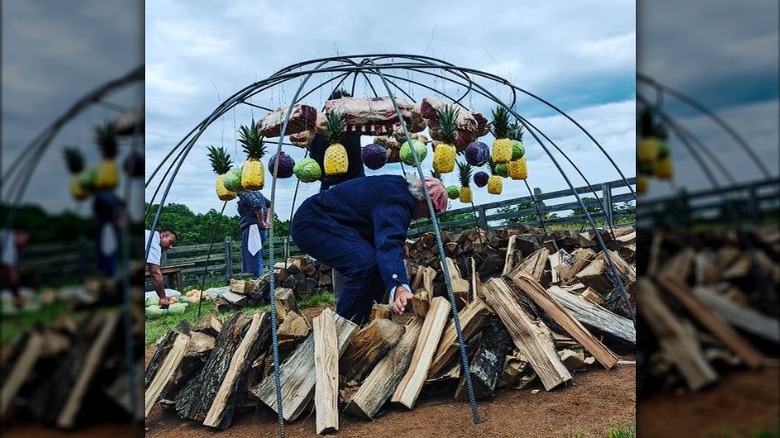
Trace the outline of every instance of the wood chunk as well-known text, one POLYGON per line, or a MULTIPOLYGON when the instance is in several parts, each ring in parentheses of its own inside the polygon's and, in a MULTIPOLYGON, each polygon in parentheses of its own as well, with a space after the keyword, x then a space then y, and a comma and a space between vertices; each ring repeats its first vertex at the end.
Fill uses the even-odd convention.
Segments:
POLYGON ((485 283, 485 294, 487 303, 500 318, 512 337, 515 346, 525 355, 540 378, 547 391, 574 379, 562 363, 555 349, 553 338, 549 329, 540 321, 535 321, 519 304, 514 294, 506 282, 501 278, 492 278, 485 283))
POLYGON ((316 419, 316 434, 320 434, 339 430, 338 405, 339 359, 338 342, 334 314, 331 310, 326 308, 321 314, 313 319, 314 360, 316 379, 314 400, 316 419))
POLYGON ((191 330, 209 335, 215 338, 218 336, 222 329, 223 325, 221 321, 216 316, 211 314, 201 316, 199 320, 191 330))
MULTIPOLYGON (((306 406, 313 399, 316 377, 314 359, 314 337, 311 333, 280 366, 280 379, 282 395, 282 404, 283 418, 288 421, 293 421, 298 418, 306 406)), ((274 379, 264 379, 260 384, 250 389, 251 393, 276 412, 277 408, 276 393, 274 379)), ((356 324, 336 314, 334 318, 338 335, 339 356, 344 352, 349 341, 358 328, 356 324)))
POLYGON ((339 372, 342 379, 346 382, 354 381, 360 383, 363 378, 386 353, 391 348, 400 340, 403 334, 403 326, 388 319, 377 319, 372 321, 354 335, 340 359, 339 372))
MULTIPOLYGON (((433 357, 428 373, 428 378, 431 379, 438 377, 441 372, 445 371, 457 355, 459 347, 455 327, 454 320, 450 319, 447 323, 442 334, 438 347, 433 357)), ((477 299, 462 309, 458 314, 464 341, 468 342, 470 338, 482 328, 483 322, 490 312, 487 306, 481 299, 477 299)))
POLYGON ((309 335, 310 328, 306 318, 291 310, 287 315, 287 316, 277 330, 277 336, 280 342, 290 340, 301 340, 309 335))
POLYGON ((23 350, 19 356, 14 362, 11 367, 11 371, 4 380, 0 394, 0 417, 5 418, 12 401, 21 387, 27 379, 27 377, 37 361, 43 348, 44 342, 43 336, 36 332, 31 331, 24 342, 23 350))
POLYGON ((460 309, 470 301, 469 290, 469 282, 463 278, 454 260, 450 258, 445 259, 453 292, 458 309, 460 309))
POLYGON ((185 352, 185 357, 192 358, 200 358, 207 357, 214 348, 216 344, 215 338, 207 334, 199 332, 191 331, 190 334, 190 341, 185 352))
POLYGON ((672 294, 700 323, 721 340, 724 344, 741 358, 750 368, 755 369, 760 368, 763 364, 763 356, 749 343, 737 334, 731 327, 726 324, 692 293, 685 285, 674 279, 667 276, 659 278, 659 282, 663 289, 672 294))
POLYGON ((421 289, 417 289, 412 298, 412 308, 414 313, 419 317, 424 319, 428 311, 430 304, 431 292, 423 288, 419 288, 421 289))
POLYGON ((186 353, 188 345, 191 339, 186 321, 182 321, 176 329, 172 330, 168 333, 150 361, 145 377, 144 412, 144 418, 146 418, 162 392, 174 375, 186 353))
POLYGON ((431 300, 431 305, 422 327, 410 366, 393 395, 391 401, 412 409, 428 374, 428 370, 434 355, 446 323, 448 315, 451 309, 450 303, 443 297, 436 297, 431 300))
POLYGON ((684 281, 688 278, 692 268, 692 261, 695 254, 694 248, 687 247, 672 257, 665 263, 661 267, 658 272, 658 275, 669 275, 684 281))
POLYGON ((546 290, 553 298, 570 312, 574 317, 584 325, 636 345, 636 331, 631 320, 611 312, 604 308, 566 290, 557 286, 552 286, 546 290))
POLYGON ((591 288, 587 287, 584 291, 580 293, 580 296, 585 299, 597 305, 601 305, 602 301, 602 297, 591 288))
POLYGON ((225 301, 232 306, 243 307, 250 305, 251 298, 246 295, 239 294, 229 291, 227 291, 216 298, 225 301))
POLYGON ((708 288, 702 287, 696 287, 692 289, 692 293, 715 313, 728 323, 734 326, 752 334, 775 343, 780 343, 780 322, 778 319, 766 316, 746 306, 738 304, 731 300, 720 295, 708 288))
POLYGON ((551 283, 556 284, 560 281, 559 272, 559 267, 562 263, 560 255, 557 251, 552 253, 548 256, 548 260, 551 270, 551 283))
POLYGON ((517 236, 513 235, 509 237, 504 262, 504 266, 503 270, 502 275, 506 275, 507 273, 511 271, 514 266, 515 254, 515 243, 517 236))
POLYGON ((257 286, 255 282, 251 280, 231 279, 229 287, 229 291, 235 293, 242 295, 247 295, 254 290, 257 286))
POLYGON ((381 319, 388 319, 388 320, 392 318, 392 311, 390 305, 384 304, 375 303, 372 307, 371 315, 370 316, 370 320, 381 319))
MULTIPOLYGON (((501 375, 504 367, 504 361, 507 354, 511 353, 514 347, 511 336, 497 316, 491 315, 487 320, 478 346, 471 361, 469 369, 471 376, 475 399, 493 398, 498 379, 501 375)), ((459 398, 460 394, 456 393, 455 398, 459 398)))
MULTIPOLYGON (((517 268, 525 271, 526 272, 538 281, 541 281, 548 258, 549 254, 548 250, 545 248, 541 248, 521 261, 517 268)), ((506 271, 506 275, 513 271, 512 270, 506 271)))
POLYGON ((81 406, 82 400, 103 358, 104 353, 109 342, 113 335, 121 316, 121 312, 112 312, 104 315, 102 326, 87 355, 84 359, 84 363, 76 380, 70 390, 66 401, 62 409, 57 417, 56 426, 67 429, 71 428, 75 425, 76 417, 81 406))
POLYGON ((660 268, 660 251, 663 240, 663 235, 659 232, 654 233, 650 247, 648 264, 647 271, 647 276, 653 276, 657 274, 660 268))
POLYGON ((618 360, 617 356, 597 339, 575 318, 560 304, 548 294, 546 290, 536 280, 521 269, 517 269, 511 276, 514 284, 533 300, 544 312, 574 338, 606 368, 610 369, 616 365, 618 360))
POLYGON ((409 368, 423 324, 422 318, 413 317, 405 324, 403 335, 399 341, 377 364, 369 374, 346 407, 345 412, 366 419, 372 419, 394 392, 409 368))
POLYGON ((680 320, 672 313, 664 303, 654 284, 649 279, 640 279, 637 283, 637 296, 638 304, 642 309, 642 315, 654 333, 663 349, 680 372, 690 390, 695 391, 715 382, 718 377, 715 371, 709 364, 704 356, 699 343, 684 327, 680 320))
POLYGON ((293 290, 289 288, 275 288, 275 303, 277 319, 279 321, 283 321, 289 312, 294 312, 300 315, 301 313, 298 308, 293 290))

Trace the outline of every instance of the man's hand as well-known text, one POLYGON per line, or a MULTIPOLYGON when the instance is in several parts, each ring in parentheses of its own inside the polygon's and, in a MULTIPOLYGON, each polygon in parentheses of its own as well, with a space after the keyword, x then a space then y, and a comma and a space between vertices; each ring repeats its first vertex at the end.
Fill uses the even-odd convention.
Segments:
POLYGON ((401 316, 406 311, 407 307, 411 302, 413 295, 404 287, 400 285, 396 287, 393 306, 392 307, 393 312, 401 316))
POLYGON ((169 306, 169 301, 168 297, 162 297, 164 298, 159 298, 158 301, 159 307, 162 309, 167 309, 169 306))

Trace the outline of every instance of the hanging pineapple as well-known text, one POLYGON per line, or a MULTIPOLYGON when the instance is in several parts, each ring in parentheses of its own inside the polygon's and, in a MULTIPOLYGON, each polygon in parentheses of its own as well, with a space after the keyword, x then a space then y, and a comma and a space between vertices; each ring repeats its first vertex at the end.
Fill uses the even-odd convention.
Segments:
POLYGON ((448 173, 453 171, 455 163, 456 149, 454 145, 456 137, 456 128, 455 123, 459 110, 449 105, 445 105, 442 109, 436 109, 439 120, 439 128, 441 136, 441 140, 435 148, 433 160, 433 168, 440 173, 448 173))
POLYGON ((329 144, 325 151, 323 165, 326 176, 346 174, 348 168, 348 159, 345 147, 340 143, 343 130, 344 130, 344 124, 341 116, 334 112, 328 112, 326 115, 326 120, 325 135, 329 144))
POLYGON ((232 166, 232 162, 229 154, 221 147, 208 146, 208 156, 213 170, 218 176, 215 185, 218 198, 223 201, 228 201, 233 199, 237 196, 235 193, 225 188, 223 180, 225 176, 232 166))
POLYGON ((72 147, 66 147, 64 150, 64 156, 67 167, 72 176, 70 182, 70 191, 73 198, 79 201, 85 199, 89 196, 89 191, 82 187, 79 176, 84 169, 84 158, 79 149, 72 147))
POLYGON ((459 170, 459 179, 461 184, 460 191, 460 201, 464 203, 471 203, 473 199, 472 192, 470 186, 469 186, 472 174, 472 167, 470 164, 463 162, 459 162, 457 163, 459 170))
POLYGON ((97 168, 95 187, 98 190, 109 189, 113 189, 118 185, 119 177, 119 166, 115 159, 118 151, 118 142, 116 133, 113 127, 109 122, 104 125, 96 127, 96 136, 95 140, 101 152, 102 158, 97 168))
POLYGON ((657 139, 656 148, 656 160, 653 166, 654 175, 660 179, 667 180, 672 178, 673 174, 673 169, 669 146, 667 142, 668 134, 663 124, 659 122, 655 128, 655 135, 657 139))
POLYGON ((512 145, 509 136, 509 114, 507 109, 500 105, 496 110, 492 111, 493 121, 491 131, 495 138, 492 150, 492 160, 497 164, 501 164, 508 163, 512 157, 512 145))
POLYGON ((645 175, 641 173, 637 175, 636 184, 637 193, 639 194, 643 194, 647 192, 648 186, 648 177, 645 175))
POLYGON ((649 108, 644 108, 640 114, 639 129, 640 138, 637 151, 637 159, 640 164, 651 164, 656 161, 657 153, 657 146, 658 140, 655 136, 655 130, 652 113, 649 108))
POLYGON ((260 134, 256 124, 253 119, 250 126, 240 126, 239 131, 240 136, 239 141, 242 145, 243 150, 247 155, 247 159, 242 167, 241 174, 241 185, 246 190, 261 190, 264 185, 264 166, 261 160, 266 152, 266 148, 263 142, 263 138, 260 134))
POLYGON ((502 193, 503 183, 503 178, 498 174, 497 166, 490 158, 489 162, 489 167, 492 175, 488 179, 487 185, 488 187, 488 193, 498 195, 502 193))
POLYGON ((510 137, 513 150, 512 159, 508 164, 508 175, 514 180, 523 180, 527 179, 527 164, 525 156, 525 149, 522 143, 523 128, 521 124, 515 122, 510 129, 510 137))

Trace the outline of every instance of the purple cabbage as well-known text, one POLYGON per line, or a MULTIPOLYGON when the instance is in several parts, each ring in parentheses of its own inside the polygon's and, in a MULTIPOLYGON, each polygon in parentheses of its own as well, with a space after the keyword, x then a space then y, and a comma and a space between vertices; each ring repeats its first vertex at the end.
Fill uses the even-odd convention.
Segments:
POLYGON ((384 166, 387 161, 387 151, 383 146, 375 143, 371 143, 363 148, 361 154, 361 158, 365 166, 370 169, 375 170, 384 166))
POLYGON ((485 144, 481 142, 472 142, 466 147, 465 153, 466 161, 473 166, 481 166, 485 164, 488 160, 490 156, 490 152, 489 147, 485 144))
POLYGON ((482 171, 481 171, 474 173, 473 179, 476 186, 481 188, 482 187, 486 186, 488 182, 489 176, 486 172, 482 171))
MULTIPOLYGON (((293 169, 295 165, 294 159, 283 151, 281 152, 277 177, 280 178, 290 178, 293 174, 293 169)), ((276 154, 269 159, 268 164, 268 169, 269 173, 273 176, 276 156, 276 154)))

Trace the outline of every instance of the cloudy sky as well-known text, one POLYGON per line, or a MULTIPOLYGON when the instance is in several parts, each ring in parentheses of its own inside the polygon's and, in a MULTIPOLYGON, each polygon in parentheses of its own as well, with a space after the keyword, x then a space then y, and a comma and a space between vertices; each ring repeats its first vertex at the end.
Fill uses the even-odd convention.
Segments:
MULTIPOLYGON (((347 1, 321 2, 311 1, 281 2, 258 1, 202 2, 196 7, 185 1, 160 0, 146 3, 146 148, 147 178, 158 165, 170 169, 174 160, 163 158, 223 101, 241 89, 290 65, 322 57, 379 53, 427 55, 460 66, 495 74, 545 99, 567 112, 596 138, 628 178, 634 176, 635 130, 635 7, 633 2, 613 1, 522 3, 509 1, 468 4, 468 10, 438 3, 402 0, 380 9, 369 2, 347 1)), ((268 112, 242 104, 212 123, 202 134, 173 181, 165 203, 184 203, 198 213, 223 207, 213 191, 215 178, 206 159, 207 145, 224 145, 239 165, 245 160, 236 140, 237 127, 268 112)), ((579 166, 592 184, 621 178, 591 141, 567 121, 527 97, 519 100, 516 109, 548 136, 579 166)), ((531 187, 552 191, 569 187, 549 157, 527 133, 525 138, 531 187)), ((290 101, 302 80, 296 77, 253 97, 251 104, 274 109, 290 101)), ((283 221, 290 217, 296 178, 279 180, 276 193, 276 212, 283 221)), ((485 189, 475 189, 475 205, 529 194, 521 181, 506 180, 502 196, 488 195, 485 189)), ((435 90, 455 94, 459 86, 406 72, 398 75, 424 81, 435 90)), ((586 183, 548 142, 548 147, 577 187, 586 183)), ((162 181, 159 172, 146 189, 147 202, 158 188, 157 203, 170 180, 162 181)), ((472 96, 466 100, 470 107, 488 113, 496 105, 472 96)), ((300 186, 296 204, 319 190, 319 182, 300 186)), ((332 88, 313 93, 307 102, 319 109, 332 88)), ((510 98, 507 88, 485 82, 485 87, 504 101, 510 98)), ((400 166, 396 164, 366 174, 388 173, 401 174, 400 166)), ((306 84, 320 84, 333 76, 319 72, 306 84)), ((301 149, 285 146, 283 150, 297 159, 304 157, 301 149)), ((435 92, 417 89, 412 91, 417 101, 435 92)), ((370 91, 366 84, 357 83, 356 96, 370 91)), ((228 202, 226 214, 235 214, 235 201, 228 202)), ((444 183, 456 184, 456 176, 448 173, 444 183)), ((432 152, 422 165, 430 170, 432 152)), ((262 192, 270 198, 270 183, 262 192)), ((493 139, 487 136, 480 139, 489 144, 493 139)), ((455 200, 452 209, 464 206, 455 200)), ((363 145, 373 140, 364 136, 363 145)))
MULTIPOLYGON (((681 92, 704 105, 723 119, 743 137, 775 178, 779 175, 780 155, 778 148, 778 86, 779 14, 777 2, 740 2, 736 0, 720 0, 709 2, 686 2, 661 0, 650 2, 640 2, 638 9, 638 57, 637 70, 658 82, 681 92)), ((720 128, 710 119, 670 96, 664 96, 662 107, 674 120, 695 135, 729 171, 737 183, 763 179, 760 169, 725 131, 720 128)), ((712 188, 711 184, 684 145, 673 135, 670 143, 676 171, 674 185, 692 190, 712 188)), ((673 194, 672 184, 653 180, 645 200, 673 194)), ((727 184, 728 179, 711 160, 706 160, 708 168, 712 169, 719 184, 727 184)), ((638 82, 638 92, 653 101, 657 100, 655 92, 638 82)))
MULTIPOLYGON (((2 172, 4 176, 24 148, 83 96, 107 82, 128 73, 143 62, 143 2, 116 0, 83 0, 68 2, 32 2, 21 0, 2 1, 2 172)), ((21 202, 38 204, 50 211, 77 210, 77 203, 71 199, 67 184, 69 177, 62 155, 63 145, 78 145, 86 156, 88 166, 96 164, 100 156, 92 140, 94 126, 117 116, 120 108, 139 104, 143 94, 141 83, 118 90, 105 98, 107 104, 93 105, 62 127, 39 162, 21 202)), ((130 142, 122 142, 120 159, 130 146, 130 142)), ((89 205, 83 205, 78 212, 89 212, 89 205)), ((2 193, 5 201, 6 187, 2 193)))

